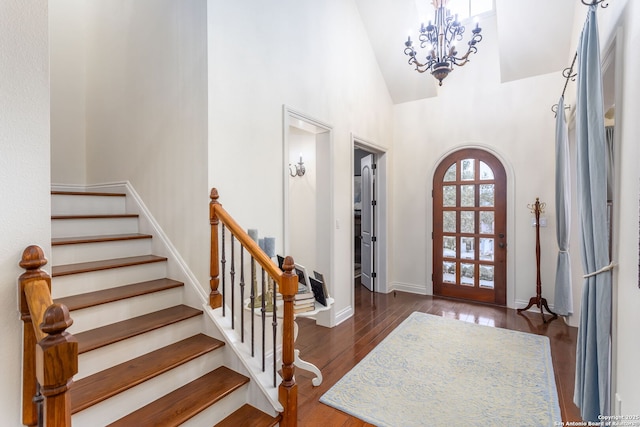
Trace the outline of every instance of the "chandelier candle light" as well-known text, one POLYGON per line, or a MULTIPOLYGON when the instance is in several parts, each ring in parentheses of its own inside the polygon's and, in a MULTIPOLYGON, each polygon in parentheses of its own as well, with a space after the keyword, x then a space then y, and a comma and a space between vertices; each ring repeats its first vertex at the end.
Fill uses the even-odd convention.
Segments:
POLYGON ((456 42, 462 40, 465 29, 458 20, 458 15, 452 15, 447 6, 448 0, 431 0, 435 10, 435 22, 430 21, 426 27, 422 22, 419 36, 420 48, 427 50, 426 62, 422 63, 416 57, 416 53, 410 35, 405 43, 404 53, 410 57, 408 63, 415 66, 416 70, 421 73, 428 71, 439 81, 439 85, 442 86, 442 81, 453 69, 453 65, 464 66, 469 60, 469 54, 477 52, 476 44, 482 40, 481 29, 476 20, 476 25, 472 32, 472 36, 468 44, 468 48, 465 54, 459 57, 455 47, 456 42))

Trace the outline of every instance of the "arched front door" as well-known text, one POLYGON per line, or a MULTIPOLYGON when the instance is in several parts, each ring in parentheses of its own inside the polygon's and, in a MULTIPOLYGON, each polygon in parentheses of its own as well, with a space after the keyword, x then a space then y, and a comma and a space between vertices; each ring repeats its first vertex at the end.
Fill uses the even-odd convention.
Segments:
POLYGON ((433 183, 433 252, 434 256, 433 275, 434 294, 502 305, 506 305, 506 174, 501 162, 493 155, 481 149, 464 149, 448 155, 437 167, 433 183))

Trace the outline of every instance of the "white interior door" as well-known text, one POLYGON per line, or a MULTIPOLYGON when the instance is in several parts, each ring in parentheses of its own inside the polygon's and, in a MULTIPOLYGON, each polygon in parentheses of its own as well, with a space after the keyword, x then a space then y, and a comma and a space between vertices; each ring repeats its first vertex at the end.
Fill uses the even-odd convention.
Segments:
POLYGON ((375 186, 374 163, 373 154, 369 154, 361 159, 361 199, 362 203, 361 218, 361 284, 371 291, 375 291, 375 274, 374 270, 375 240, 374 220, 375 216, 375 194, 374 190, 375 186))

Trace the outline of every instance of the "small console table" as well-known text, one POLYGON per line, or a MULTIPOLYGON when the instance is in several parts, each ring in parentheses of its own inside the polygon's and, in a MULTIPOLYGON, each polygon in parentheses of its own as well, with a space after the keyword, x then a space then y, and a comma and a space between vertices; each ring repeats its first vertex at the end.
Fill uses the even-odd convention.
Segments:
MULTIPOLYGON (((316 377, 312 379, 313 386, 319 386, 323 380, 321 370, 311 363, 301 359, 299 355, 300 351, 298 349, 294 349, 294 365, 303 370, 314 373, 316 377)), ((321 312, 329 310, 332 306, 334 302, 334 298, 327 298, 327 306, 324 306, 316 301, 314 310, 306 312, 300 313, 294 315, 294 342, 297 340, 298 328, 297 323, 295 323, 295 318, 300 317, 312 317, 321 312)))
MULTIPOLYGON (((317 376, 311 380, 314 386, 318 386, 322 383, 323 379, 322 373, 315 365, 300 358, 300 350, 294 348, 294 365, 303 370, 314 373, 317 376)), ((332 306, 334 302, 334 298, 326 298, 327 306, 325 306, 316 301, 314 303, 314 310, 302 313, 294 314, 294 346, 298 335, 298 326, 295 320, 298 317, 310 318, 321 312, 329 310, 332 306)), ((244 302, 244 309, 252 312, 250 299, 248 297, 244 302)), ((283 302, 279 298, 277 305, 279 313, 282 313, 283 302)), ((262 314, 258 311, 257 311, 253 314, 258 317, 262 314)), ((278 314, 278 318, 282 318, 282 314, 278 314)), ((256 310, 259 310, 258 306, 256 310)))

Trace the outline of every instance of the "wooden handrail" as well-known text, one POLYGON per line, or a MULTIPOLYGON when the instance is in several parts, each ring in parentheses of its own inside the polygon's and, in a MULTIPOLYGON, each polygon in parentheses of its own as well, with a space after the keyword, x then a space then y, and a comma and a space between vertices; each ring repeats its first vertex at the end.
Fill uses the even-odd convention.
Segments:
POLYGON ((69 388, 78 369, 78 351, 76 338, 65 331, 73 322, 66 307, 61 304, 54 304, 51 297, 51 280, 48 274, 41 269, 47 262, 41 247, 35 246, 26 247, 19 265, 27 270, 19 277, 19 306, 23 323, 23 396, 22 400, 23 424, 31 426, 43 424, 48 427, 67 427, 71 425, 71 415, 69 395, 69 388), (36 402, 41 394, 44 398, 44 410, 40 410, 36 402))
POLYGON ((26 282, 24 288, 25 298, 27 302, 32 319, 32 323, 36 340, 38 342, 47 336, 39 327, 43 322, 47 308, 53 304, 49 286, 51 285, 42 279, 37 279, 26 282))
POLYGON ((211 254, 210 267, 210 308, 220 308, 223 304, 222 295, 218 289, 220 282, 220 266, 218 228, 220 221, 225 226, 269 276, 278 284, 278 288, 283 297, 282 344, 282 381, 278 389, 278 398, 284 409, 281 415, 280 426, 285 427, 295 427, 297 423, 297 386, 294 376, 294 315, 293 306, 294 298, 298 288, 298 277, 294 272, 295 264, 293 258, 289 256, 285 257, 283 264, 284 271, 280 270, 259 246, 222 206, 219 202, 219 192, 213 187, 210 194, 211 254))

